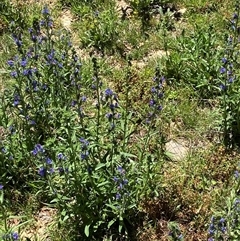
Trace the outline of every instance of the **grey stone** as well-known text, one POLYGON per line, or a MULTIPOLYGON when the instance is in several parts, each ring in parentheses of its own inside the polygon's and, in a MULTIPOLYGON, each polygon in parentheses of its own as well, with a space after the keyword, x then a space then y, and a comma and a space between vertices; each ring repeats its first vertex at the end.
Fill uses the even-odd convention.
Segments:
POLYGON ((173 161, 179 161, 184 160, 187 156, 189 152, 189 148, 188 148, 184 145, 184 141, 182 140, 169 140, 171 141, 167 142, 165 147, 166 147, 167 156, 173 161))

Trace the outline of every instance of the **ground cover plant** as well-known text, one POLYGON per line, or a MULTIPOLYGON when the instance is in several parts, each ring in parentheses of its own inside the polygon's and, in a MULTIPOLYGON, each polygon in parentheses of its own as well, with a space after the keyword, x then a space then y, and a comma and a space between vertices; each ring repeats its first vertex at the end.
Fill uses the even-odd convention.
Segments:
POLYGON ((42 1, 38 3, 31 1, 15 1, 5 0, 0 3, 1 18, 0 44, 0 100, 0 240, 239 240, 239 50, 239 2, 211 1, 97 1, 42 1))

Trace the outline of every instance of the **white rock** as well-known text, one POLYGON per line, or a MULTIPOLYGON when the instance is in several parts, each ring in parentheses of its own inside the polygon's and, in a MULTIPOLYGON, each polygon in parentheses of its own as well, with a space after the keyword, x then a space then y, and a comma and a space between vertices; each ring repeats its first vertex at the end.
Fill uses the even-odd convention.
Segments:
POLYGON ((174 161, 180 161, 186 158, 189 152, 189 150, 184 144, 180 144, 180 142, 183 143, 183 141, 181 140, 170 140, 170 141, 166 143, 166 151, 169 158, 174 161))

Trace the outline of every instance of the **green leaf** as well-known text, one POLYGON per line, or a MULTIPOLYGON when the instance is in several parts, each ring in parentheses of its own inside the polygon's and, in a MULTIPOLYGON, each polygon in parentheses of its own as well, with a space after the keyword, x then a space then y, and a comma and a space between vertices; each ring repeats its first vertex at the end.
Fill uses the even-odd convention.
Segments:
POLYGON ((136 158, 136 155, 135 155, 128 153, 124 152, 120 152, 120 155, 123 155, 125 157, 132 157, 136 158))
POLYGON ((99 163, 96 167, 95 169, 96 171, 100 169, 105 166, 105 163, 99 163))
POLYGON ((4 196, 3 191, 0 191, 0 204, 3 204, 3 200, 4 196))
POLYGON ((121 233, 123 226, 123 222, 120 222, 118 230, 120 234, 121 233))
POLYGON ((109 183, 109 181, 104 181, 106 182, 103 182, 97 185, 97 187, 100 187, 105 185, 109 183))
POLYGON ((118 211, 118 210, 114 205, 110 204, 107 204, 105 205, 111 208, 116 211, 118 211))
POLYGON ((84 231, 85 234, 88 238, 89 236, 89 231, 90 225, 86 225, 84 231))
POLYGON ((114 219, 109 222, 107 228, 108 226, 108 230, 116 221, 116 219, 114 219))

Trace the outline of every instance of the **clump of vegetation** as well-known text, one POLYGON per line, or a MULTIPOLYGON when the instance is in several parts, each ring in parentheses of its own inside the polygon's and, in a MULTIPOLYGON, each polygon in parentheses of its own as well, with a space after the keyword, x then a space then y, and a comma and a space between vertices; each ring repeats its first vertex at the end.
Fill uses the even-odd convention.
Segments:
POLYGON ((123 235, 127 238, 132 227, 141 212, 140 205, 147 195, 153 195, 154 180, 158 177, 154 174, 154 169, 160 166, 162 161, 159 155, 159 148, 149 154, 149 144, 152 136, 156 132, 152 127, 161 112, 162 107, 158 100, 163 98, 162 88, 163 78, 157 70, 152 91, 153 97, 150 102, 151 110, 148 119, 149 124, 143 125, 142 129, 148 134, 142 140, 138 139, 132 143, 131 139, 136 130, 130 122, 131 116, 127 101, 123 106, 116 93, 101 80, 97 58, 92 57, 92 67, 93 75, 91 79, 85 79, 83 75, 84 68, 71 43, 67 36, 55 34, 49 10, 46 6, 42 12, 44 18, 39 21, 35 20, 29 31, 30 43, 29 47, 25 47, 22 32, 13 32, 13 38, 19 53, 7 62, 11 70, 10 74, 13 78, 12 88, 6 89, 3 95, 2 116, 2 123, 9 133, 1 144, 2 155, 1 181, 5 195, 9 200, 11 187, 23 190, 37 191, 38 195, 46 198, 59 209, 59 224, 69 226, 76 237, 83 239, 87 237, 91 239, 100 235, 114 236, 123 235), (138 152, 131 151, 131 145, 137 145, 138 152))
POLYGON ((60 1, 53 11, 57 14, 61 7, 68 8, 78 21, 73 24, 70 32, 58 28, 48 6, 42 6, 42 15, 26 12, 18 18, 18 7, 25 9, 25 4, 16 5, 6 0, 0 6, 0 12, 7 8, 3 18, 9 28, 0 38, 3 45, 0 49, 0 56, 4 61, 0 69, 2 86, 0 90, 0 240, 33 240, 39 237, 25 237, 26 230, 31 229, 33 221, 44 206, 57 210, 50 234, 52 240, 190 240, 196 238, 200 240, 239 240, 239 176, 237 160, 239 144, 238 57, 239 4, 236 0, 235 12, 229 24, 225 20, 221 22, 216 7, 201 17, 197 11, 191 11, 183 16, 179 9, 183 5, 189 6, 187 0, 173 4, 168 1, 126 1, 124 7, 117 1, 60 1), (196 16, 196 23, 183 26, 192 17, 196 16), (226 29, 223 37, 222 26, 226 29), (162 54, 154 57, 154 52, 162 54))

